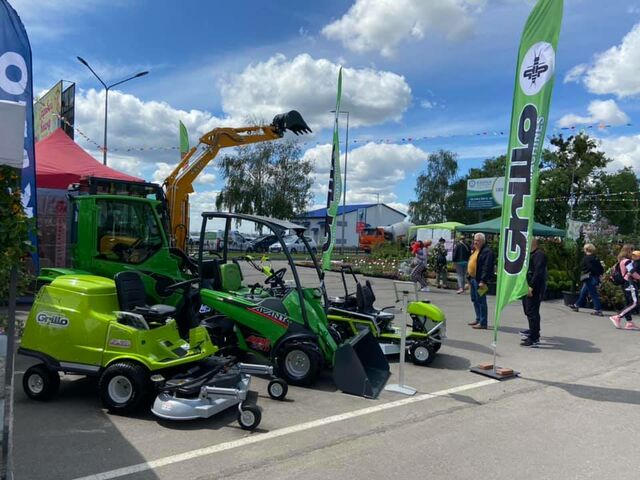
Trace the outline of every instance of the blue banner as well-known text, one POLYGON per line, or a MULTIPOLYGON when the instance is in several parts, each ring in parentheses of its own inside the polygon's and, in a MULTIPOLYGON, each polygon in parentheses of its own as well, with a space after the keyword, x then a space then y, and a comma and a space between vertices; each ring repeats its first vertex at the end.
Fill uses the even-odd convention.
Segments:
MULTIPOLYGON (((22 103, 26 108, 26 118, 24 134, 24 151, 22 175, 22 202, 28 217, 35 217, 37 204, 36 197, 36 179, 34 145, 33 100, 33 89, 31 48, 26 31, 18 15, 6 0, 0 0, 0 100, 5 100, 22 103)), ((35 231, 30 231, 30 241, 34 247, 33 262, 37 273, 39 269, 37 235, 35 231)))

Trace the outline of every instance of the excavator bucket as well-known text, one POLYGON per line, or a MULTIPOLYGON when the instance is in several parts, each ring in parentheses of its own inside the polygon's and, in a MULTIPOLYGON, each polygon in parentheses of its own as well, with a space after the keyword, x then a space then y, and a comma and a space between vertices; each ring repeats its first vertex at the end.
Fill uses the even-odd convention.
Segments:
POLYGON ((339 346, 335 353, 334 360, 333 377, 336 387, 346 393, 371 398, 376 398, 384 387, 390 375, 389 365, 379 345, 369 329, 362 331, 339 346))
POLYGON ((299 112, 295 110, 293 110, 286 113, 276 115, 272 121, 272 125, 281 136, 287 129, 297 135, 313 132, 304 120, 299 112))

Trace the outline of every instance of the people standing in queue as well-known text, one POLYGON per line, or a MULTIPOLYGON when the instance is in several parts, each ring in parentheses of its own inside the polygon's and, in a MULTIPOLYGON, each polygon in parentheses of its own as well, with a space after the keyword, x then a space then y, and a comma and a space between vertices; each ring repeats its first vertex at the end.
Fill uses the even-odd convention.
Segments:
POLYGON ((523 332, 525 336, 521 343, 522 346, 535 348, 539 345, 540 333, 540 305, 546 288, 547 278, 547 260, 543 251, 538 248, 538 241, 534 237, 531 242, 531 248, 527 276, 528 291, 526 296, 522 298, 523 309, 529 325, 529 329, 523 332))
POLYGON ((488 284, 493 278, 494 272, 495 256, 492 250, 486 244, 486 239, 484 233, 476 233, 474 236, 474 251, 469 260, 468 271, 471 296, 471 300, 473 304, 476 317, 474 322, 468 323, 475 329, 487 329, 488 321, 488 313, 487 298, 488 284))
POLYGON ((452 260, 455 265, 456 271, 457 286, 458 286, 457 294, 462 294, 465 289, 465 283, 467 271, 467 267, 471 253, 469 246, 465 243, 463 234, 458 234, 457 241, 454 247, 452 255, 452 260))

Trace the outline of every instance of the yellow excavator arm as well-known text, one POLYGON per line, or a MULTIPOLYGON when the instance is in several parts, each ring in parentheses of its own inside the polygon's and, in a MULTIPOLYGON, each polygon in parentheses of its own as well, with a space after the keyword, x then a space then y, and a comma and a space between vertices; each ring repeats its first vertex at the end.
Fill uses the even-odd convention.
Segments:
POLYGON ((297 135, 312 132, 302 117, 296 110, 275 116, 270 126, 253 126, 234 128, 216 128, 200 137, 198 146, 191 148, 185 156, 164 182, 169 212, 172 240, 173 246, 185 250, 189 229, 189 194, 193 192, 193 182, 202 171, 217 154, 221 148, 233 147, 282 138, 286 130, 290 130, 297 135))

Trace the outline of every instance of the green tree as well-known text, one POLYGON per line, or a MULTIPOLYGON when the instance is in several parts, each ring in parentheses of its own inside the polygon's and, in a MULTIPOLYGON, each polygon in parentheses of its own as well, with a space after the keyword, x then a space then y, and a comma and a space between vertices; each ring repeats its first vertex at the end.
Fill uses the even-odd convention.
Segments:
POLYGON ((599 178, 597 184, 598 193, 602 194, 595 199, 600 216, 606 218, 611 224, 615 225, 619 228, 618 232, 623 235, 626 235, 638 233, 639 229, 638 223, 640 215, 640 210, 639 206, 640 194, 639 182, 633 170, 628 166, 614 173, 602 173, 599 178))
POLYGON ((560 228, 566 228, 566 221, 571 211, 574 220, 591 221, 597 214, 597 201, 594 196, 600 190, 598 182, 603 173, 603 169, 610 161, 603 152, 597 150, 596 140, 583 133, 564 139, 562 135, 552 137, 551 143, 556 149, 543 151, 540 167, 540 177, 537 196, 540 201, 536 204, 535 215, 535 220, 542 223, 560 228), (572 200, 574 204, 573 213, 571 207, 572 200), (569 197, 573 194, 573 200, 569 197))
POLYGON ((313 168, 311 161, 302 160, 302 151, 299 143, 292 139, 271 142, 265 142, 239 147, 235 155, 226 155, 219 160, 219 164, 225 184, 216 200, 216 209, 224 208, 234 212, 284 218, 292 218, 297 213, 305 210, 311 198, 310 190, 312 183, 311 175, 313 168))
POLYGON ((409 202, 409 213, 414 223, 419 224, 438 223, 446 220, 446 200, 452 194, 451 186, 456 179, 458 169, 457 154, 449 151, 441 150, 435 153, 429 154, 426 171, 419 175, 415 189, 417 200, 409 202))

